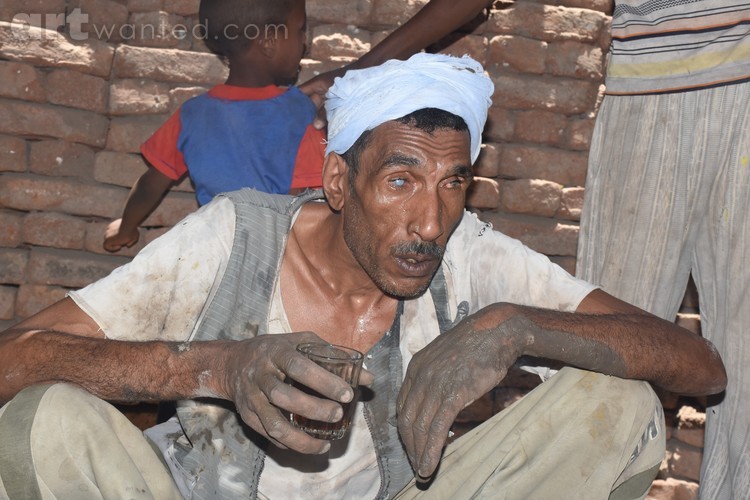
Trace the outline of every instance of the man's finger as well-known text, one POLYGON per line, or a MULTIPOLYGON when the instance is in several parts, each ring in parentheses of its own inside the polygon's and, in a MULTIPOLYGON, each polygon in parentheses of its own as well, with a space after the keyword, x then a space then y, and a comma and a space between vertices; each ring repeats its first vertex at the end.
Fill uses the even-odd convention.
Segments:
POLYGON ((427 439, 425 444, 416 469, 417 473, 420 478, 428 478, 433 475, 440 461, 444 447, 446 443, 451 426, 458 412, 452 404, 448 403, 442 405, 434 415, 428 431, 426 435, 427 439))
POLYGON ((352 387, 340 377, 328 371, 300 354, 295 352, 287 358, 281 361, 279 365, 287 377, 306 387, 315 391, 323 397, 342 403, 347 403, 353 400, 354 394, 352 387))
POLYGON ((398 430, 412 467, 416 470, 420 455, 417 451, 414 431, 415 421, 419 413, 423 398, 423 394, 411 389, 412 385, 408 375, 400 391, 397 406, 397 422, 398 430))
POLYGON ((289 411, 295 414, 301 415, 311 419, 327 422, 336 422, 343 418, 343 411, 341 405, 328 399, 324 399, 305 393, 304 388, 297 388, 285 382, 281 382, 273 376, 274 380, 264 385, 264 392, 268 389, 267 396, 270 402, 275 406, 289 411))
POLYGON ((280 410, 267 402, 262 402, 263 396, 258 395, 253 403, 253 411, 247 411, 248 415, 241 413, 243 419, 252 427, 278 446, 291 449, 301 453, 310 454, 321 454, 327 452, 330 448, 329 442, 313 438, 304 432, 294 427, 289 421, 288 414, 280 410), (260 425, 256 428, 250 424, 254 421, 260 425))

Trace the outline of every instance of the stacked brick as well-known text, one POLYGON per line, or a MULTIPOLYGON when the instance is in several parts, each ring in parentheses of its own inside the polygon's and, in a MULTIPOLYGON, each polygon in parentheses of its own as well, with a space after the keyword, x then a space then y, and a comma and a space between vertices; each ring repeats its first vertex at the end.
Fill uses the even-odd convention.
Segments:
MULTIPOLYGON (((139 145, 187 99, 226 79, 226 67, 196 39, 198 0, 4 0, 0 6, 0 330, 60 299, 68 290, 84 286, 128 261, 137 251, 197 207, 188 181, 176 186, 146 222, 139 244, 112 256, 100 246, 107 222, 119 216, 130 187, 146 168, 138 153, 139 145)), ((479 17, 429 50, 472 56, 485 66, 496 87, 481 156, 475 167, 477 178, 466 204, 501 231, 518 238, 573 272, 589 142, 602 86, 609 27, 609 0, 500 0, 479 17)), ((303 62, 302 81, 359 57, 423 6, 428 0, 307 0, 310 52, 303 62)), ((528 378, 516 377, 464 414, 464 422, 479 421, 506 406, 534 384, 528 378)), ((693 488, 696 472, 663 475, 674 476, 664 491, 693 488)), ((700 455, 699 441, 692 436, 689 446, 700 455)), ((673 448, 673 455, 685 453, 673 448)))

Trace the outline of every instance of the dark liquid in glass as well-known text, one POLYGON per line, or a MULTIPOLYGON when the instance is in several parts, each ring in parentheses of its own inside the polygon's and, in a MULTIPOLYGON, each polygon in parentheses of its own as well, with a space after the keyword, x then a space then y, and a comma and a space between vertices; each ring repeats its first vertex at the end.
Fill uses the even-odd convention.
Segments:
MULTIPOLYGON (((327 422, 310 419, 300 415, 290 414, 290 420, 292 424, 310 435, 319 439, 332 440, 343 438, 346 434, 349 428, 353 411, 356 405, 358 392, 355 387, 355 396, 351 402, 347 403, 340 403, 343 409, 343 415, 342 419, 336 422, 327 422)), ((299 384, 293 381, 292 385, 296 388, 308 394, 321 399, 328 399, 315 391, 299 384)))

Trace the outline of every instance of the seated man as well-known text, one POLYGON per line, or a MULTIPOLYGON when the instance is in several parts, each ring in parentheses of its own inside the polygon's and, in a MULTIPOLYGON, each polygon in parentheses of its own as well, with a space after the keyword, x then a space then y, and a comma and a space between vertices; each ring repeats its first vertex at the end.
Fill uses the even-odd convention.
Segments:
POLYGON ((0 335, 0 402, 10 401, 0 411, 0 497, 115 498, 301 498, 478 497, 515 498, 638 498, 644 495, 664 454, 663 415, 649 383, 686 395, 721 392, 726 382, 723 364, 708 342, 573 278, 543 256, 492 229, 464 210, 465 195, 479 150, 493 84, 471 58, 418 54, 409 59, 351 72, 336 81, 328 94, 329 140, 321 190, 295 198, 242 190, 217 198, 147 247, 130 263, 0 335), (348 439, 332 442, 315 439, 289 424, 288 412, 335 423, 355 394, 345 382, 297 354, 296 344, 311 341, 343 344, 367 353, 363 380, 372 393, 357 405, 348 439), (459 411, 498 384, 521 355, 552 359, 568 365, 516 404, 444 449, 451 425, 459 411), (105 401, 179 401, 177 417, 142 434, 105 401), (291 379, 329 399, 313 397, 288 384, 291 379))

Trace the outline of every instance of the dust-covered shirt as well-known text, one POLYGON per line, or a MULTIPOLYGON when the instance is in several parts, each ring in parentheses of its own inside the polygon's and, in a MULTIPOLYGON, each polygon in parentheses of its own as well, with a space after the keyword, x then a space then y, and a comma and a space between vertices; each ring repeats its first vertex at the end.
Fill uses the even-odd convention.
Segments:
MULTIPOLYGON (((219 197, 185 219, 145 248, 128 264, 117 269, 109 276, 69 296, 95 320, 109 339, 146 341, 150 340, 191 341, 203 314, 218 288, 232 249, 235 227, 235 210, 229 198, 219 197)), ((443 262, 450 318, 457 317, 459 306, 471 314, 490 304, 504 302, 572 312, 595 287, 573 277, 546 257, 526 247, 518 241, 494 230, 467 211, 448 243, 443 262)), ((380 478, 374 447, 360 405, 354 416, 350 438, 333 447, 328 455, 314 457, 272 449, 268 451, 259 486, 259 497, 264 498, 373 498, 379 489, 380 478)), ((403 360, 403 373, 414 354, 440 334, 435 306, 428 290, 422 297, 405 301, 401 325, 400 349, 403 360)), ((266 330, 271 334, 290 332, 279 287, 278 271, 266 330)), ((174 477, 184 494, 188 494, 190 485, 174 477)))

